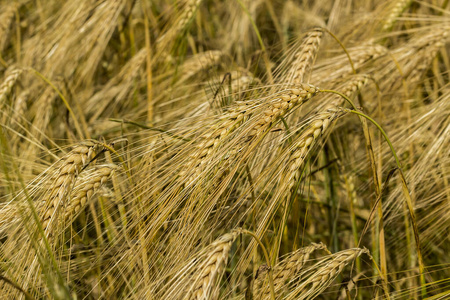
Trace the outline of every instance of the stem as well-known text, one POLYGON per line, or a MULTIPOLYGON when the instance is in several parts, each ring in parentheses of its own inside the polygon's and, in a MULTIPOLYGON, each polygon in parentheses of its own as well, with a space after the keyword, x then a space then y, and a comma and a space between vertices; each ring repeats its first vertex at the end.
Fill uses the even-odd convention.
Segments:
POLYGON ((250 13, 243 2, 241 0, 237 0, 237 1, 249 18, 249 19, 256 34, 262 51, 266 53, 266 49, 262 40, 262 38, 258 29, 250 13))
MULTIPOLYGON (((65 288, 65 284, 62 276, 58 268, 58 265, 45 232, 42 226, 42 224, 34 203, 29 194, 26 186, 18 167, 12 158, 11 163, 18 177, 25 199, 30 209, 32 218, 37 228, 37 233, 41 236, 42 240, 38 241, 34 240, 34 236, 31 240, 32 245, 35 249, 38 261, 49 284, 54 284, 51 281, 51 275, 56 275, 55 276, 59 286, 67 299, 71 299, 69 291, 65 288), (39 251, 44 252, 45 248, 52 268, 53 274, 44 266, 43 255, 41 259, 39 251), (44 249, 40 248, 43 244, 44 249)), ((4 153, 10 157, 13 157, 5 135, 3 133, 3 127, 0 123, 0 156, 4 153)), ((29 232, 33 231, 27 223, 24 224, 29 232)), ((53 286, 49 286, 49 290, 53 291, 53 295, 56 295, 53 286)))
POLYGON ((8 284, 12 286, 16 289, 23 293, 25 297, 25 299, 30 300, 34 300, 34 298, 26 291, 22 289, 19 285, 2 275, 0 275, 0 280, 1 280, 8 284))
POLYGON ((391 142, 386 133, 380 125, 370 117, 359 111, 346 109, 347 112, 350 112, 365 118, 375 125, 380 131, 388 144, 395 159, 401 177, 403 193, 406 199, 406 204, 407 204, 411 220, 413 226, 416 248, 418 258, 421 280, 422 284, 425 284, 424 272, 425 270, 423 259, 420 248, 420 240, 419 236, 412 202, 406 182, 406 179, 403 172, 401 164, 394 148, 391 142))
POLYGON ((380 131, 384 137, 389 146, 394 157, 397 165, 400 170, 401 174, 402 172, 402 167, 398 157, 395 150, 394 149, 392 144, 386 133, 380 125, 374 120, 372 118, 357 110, 353 110, 345 109, 345 111, 356 114, 365 118, 375 125, 380 131))
MULTIPOLYGON (((324 187, 326 191, 326 200, 329 206, 328 213, 328 224, 331 234, 329 242, 332 248, 332 252, 338 252, 339 248, 336 227, 337 216, 338 212, 335 194, 334 192, 333 183, 332 171, 328 168, 324 168, 323 172, 324 178, 324 187)), ((327 147, 325 146, 322 154, 325 165, 329 164, 329 152, 327 147)))
POLYGON ((152 85, 152 71, 151 48, 151 43, 149 27, 147 7, 143 3, 142 8, 144 12, 145 37, 145 45, 147 53, 146 57, 147 89, 147 120, 148 124, 153 125, 153 100, 152 96, 153 92, 152 85))
POLYGON ((270 259, 267 251, 265 246, 264 245, 257 236, 253 232, 243 229, 242 228, 242 233, 250 235, 254 238, 261 248, 265 257, 266 262, 269 268, 269 283, 271 295, 272 300, 276 300, 275 293, 275 292, 273 280, 273 269, 271 266, 270 259))
POLYGON ((343 44, 337 37, 337 36, 332 33, 331 31, 326 28, 323 28, 329 35, 333 37, 338 44, 339 44, 345 53, 348 59, 352 69, 353 73, 355 74, 357 73, 352 60, 346 48, 343 44))
POLYGON ((337 91, 332 90, 320 89, 320 92, 331 93, 336 94, 340 96, 346 100, 352 107, 355 111, 358 110, 354 103, 346 96, 343 94, 337 91))

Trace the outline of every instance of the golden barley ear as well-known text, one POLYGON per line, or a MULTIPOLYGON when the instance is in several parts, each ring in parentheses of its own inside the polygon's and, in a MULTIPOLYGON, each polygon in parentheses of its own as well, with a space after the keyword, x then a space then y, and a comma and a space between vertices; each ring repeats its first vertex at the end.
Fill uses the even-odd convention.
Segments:
POLYGON ((28 91, 22 91, 18 96, 14 104, 14 108, 13 113, 11 118, 11 122, 12 126, 19 127, 20 127, 21 123, 23 123, 23 119, 24 119, 27 107, 27 103, 30 96, 30 92, 28 91))
POLYGON ((6 77, 0 86, 0 107, 1 107, 4 101, 5 101, 15 84, 18 79, 23 72, 23 68, 17 68, 13 67, 8 73, 6 77))
POLYGON ((192 183, 196 177, 200 175, 205 164, 211 157, 215 153, 215 149, 232 133, 243 124, 243 121, 246 116, 253 116, 246 124, 248 133, 245 134, 245 139, 249 141, 262 135, 268 131, 270 127, 280 120, 280 118, 310 99, 319 92, 319 88, 308 84, 297 84, 292 87, 273 94, 268 97, 262 105, 262 107, 255 105, 257 101, 238 102, 227 112, 222 115, 218 124, 210 131, 201 137, 201 142, 195 146, 199 149, 191 155, 193 159, 188 165, 194 169, 193 173, 188 182, 192 183))
POLYGON ((59 163, 59 167, 56 171, 54 180, 48 192, 45 197, 45 209, 42 218, 42 225, 47 235, 50 235, 53 231, 52 227, 56 226, 61 214, 61 209, 67 205, 66 200, 73 186, 75 180, 83 168, 87 166, 95 156, 97 151, 101 148, 101 144, 94 140, 89 140, 81 143, 61 159, 59 163))
POLYGON ((291 67, 285 80, 294 84, 298 84, 310 81, 306 79, 308 74, 312 68, 317 55, 324 30, 321 28, 316 28, 308 33, 298 50, 294 55, 294 60, 291 67))
MULTIPOLYGON (((317 250, 326 249, 325 245, 321 243, 317 244, 313 243, 310 245, 299 249, 291 253, 274 267, 274 279, 273 277, 275 292, 277 297, 282 295, 285 289, 287 284, 291 279, 296 277, 299 272, 303 270, 305 264, 309 259, 310 255, 317 250)), ((267 279, 268 269, 263 267, 262 269, 258 269, 258 273, 253 287, 253 297, 256 299, 260 298, 265 299, 270 299, 270 291, 267 287, 267 279)))
POLYGON ((204 300, 211 299, 214 291, 217 290, 216 284, 219 281, 223 274, 223 270, 227 263, 230 249, 232 244, 240 233, 239 231, 233 231, 222 236, 210 245, 210 251, 205 261, 200 266, 196 275, 195 273, 193 283, 188 293, 187 299, 198 300, 204 300))
POLYGON ((64 209, 65 219, 65 224, 67 225, 71 223, 77 215, 86 205, 96 192, 102 187, 118 168, 118 166, 112 165, 105 165, 103 166, 99 165, 89 170, 86 175, 82 182, 75 186, 71 196, 69 197, 69 201, 64 209))
MULTIPOLYGON (((345 101, 341 96, 336 96, 331 102, 326 105, 323 109, 312 116, 309 121, 309 126, 301 133, 299 138, 294 142, 286 169, 285 182, 287 189, 294 193, 295 193, 294 187, 300 178, 307 157, 311 150, 317 143, 320 137, 327 133, 327 131, 334 122, 345 114, 339 107, 345 101)), ((347 82, 341 90, 345 96, 349 97, 367 83, 370 77, 366 75, 358 75, 347 82)))
POLYGON ((354 248, 342 251, 334 254, 329 257, 323 259, 310 268, 300 273, 299 278, 299 283, 291 289, 285 298, 290 300, 297 299, 312 299, 324 291, 343 270, 345 266, 353 262, 358 257, 363 254, 371 255, 367 249, 354 248))
POLYGON ((292 88, 284 90, 272 96, 268 102, 269 102, 267 109, 260 115, 256 123, 251 130, 248 135, 249 138, 259 136, 269 129, 269 127, 275 123, 279 118, 283 117, 294 108, 299 106, 310 99, 317 94, 320 90, 319 88, 309 84, 297 84, 292 88))
POLYGON ((383 24, 382 29, 383 31, 387 31, 391 30, 397 21, 398 17, 400 17, 405 10, 410 6, 413 1, 411 0, 398 0, 393 2, 393 6, 390 11, 387 18, 385 18, 383 24))

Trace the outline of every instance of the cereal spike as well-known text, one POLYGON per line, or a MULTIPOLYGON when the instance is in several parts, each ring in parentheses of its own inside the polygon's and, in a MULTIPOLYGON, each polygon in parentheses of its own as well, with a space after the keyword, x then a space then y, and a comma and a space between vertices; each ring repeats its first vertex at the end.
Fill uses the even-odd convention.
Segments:
POLYGON ((50 223, 55 213, 57 213, 60 207, 65 205, 65 201, 75 179, 78 175, 82 168, 86 166, 95 155, 96 150, 100 147, 100 143, 92 140, 89 140, 81 143, 77 146, 61 160, 61 165, 57 172, 56 177, 46 199, 47 208, 44 212, 42 221, 44 230, 50 231, 50 223))
POLYGON ((2 104, 11 91, 16 82, 23 71, 23 69, 19 68, 14 68, 8 75, 0 86, 0 105, 2 104))
POLYGON ((403 12, 411 5, 412 1, 413 0, 398 0, 390 12, 389 16, 385 19, 382 29, 384 31, 388 31, 392 29, 396 22, 398 17, 400 17, 403 12))
POLYGON ((308 34, 301 45, 299 51, 295 53, 294 57, 295 59, 292 67, 288 74, 288 80, 295 84, 299 84, 305 82, 305 78, 313 63, 315 59, 319 48, 323 33, 323 29, 317 28, 308 33, 308 34))
MULTIPOLYGON (((302 269, 304 265, 308 260, 311 253, 317 250, 326 249, 325 245, 321 243, 317 244, 313 242, 311 245, 301 248, 295 251, 290 255, 274 267, 274 286, 276 294, 279 295, 286 283, 289 279, 295 277, 298 272, 302 269)), ((262 273, 255 279, 254 290, 253 296, 262 296, 263 299, 270 299, 270 289, 263 289, 264 282, 266 278, 267 271, 262 273)))
POLYGON ((82 183, 75 194, 71 197, 70 201, 67 205, 65 212, 65 218, 67 222, 80 211, 86 204, 98 189, 104 184, 117 168, 116 166, 104 166, 102 167, 97 167, 95 171, 90 174, 87 180, 82 183))
POLYGON ((316 264, 317 268, 306 270, 303 275, 311 274, 308 278, 302 282, 299 286, 289 293, 285 299, 293 300, 294 299, 312 299, 325 290, 340 273, 341 273, 345 266, 364 253, 369 254, 368 249, 352 248, 354 249, 349 249, 333 254, 330 258, 326 258, 316 264))
POLYGON ((263 133, 281 117, 283 117, 294 108, 302 104, 319 92, 319 88, 313 86, 308 84, 300 84, 292 88, 280 92, 272 97, 266 110, 259 116, 260 118, 254 126, 248 135, 249 138, 260 135, 263 133))
POLYGON ((227 263, 228 259, 228 255, 232 244, 240 233, 239 231, 233 231, 224 235, 214 242, 211 246, 212 251, 211 251, 206 260, 201 267, 194 283, 191 288, 189 295, 189 299, 194 300, 205 300, 210 299, 211 293, 216 283, 222 275, 223 269, 227 263))

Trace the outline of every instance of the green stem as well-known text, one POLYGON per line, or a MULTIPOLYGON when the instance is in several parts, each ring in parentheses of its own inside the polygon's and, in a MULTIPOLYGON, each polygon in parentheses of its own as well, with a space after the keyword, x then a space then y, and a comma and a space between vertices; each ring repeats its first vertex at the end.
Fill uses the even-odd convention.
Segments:
MULTIPOLYGON (((325 168, 323 173, 325 178, 324 182, 324 186, 326 191, 326 195, 328 206, 329 204, 330 209, 328 209, 328 218, 329 226, 331 234, 330 240, 330 244, 334 252, 339 252, 338 238, 337 233, 336 226, 338 211, 338 206, 333 186, 333 179, 332 170, 329 168, 325 168)), ((327 147, 324 147, 323 156, 325 164, 329 164, 329 152, 327 147)))
POLYGON ((20 292, 24 294, 25 298, 25 299, 30 300, 34 300, 34 298, 26 291, 22 289, 19 285, 2 275, 0 275, 0 280, 1 280, 8 284, 12 286, 16 289, 20 291, 20 292))
POLYGON ((254 238, 261 248, 265 257, 266 262, 269 268, 269 283, 271 295, 272 300, 276 300, 275 293, 275 292, 273 280, 273 269, 271 266, 271 264, 269 256, 265 246, 264 245, 257 236, 253 232, 243 229, 242 228, 242 233, 250 235, 254 238))
MULTIPOLYGON (((425 268, 420 248, 420 240, 418 232, 417 225, 414 212, 414 208, 412 202, 406 182, 406 180, 401 164, 394 148, 391 142, 386 133, 380 125, 374 120, 360 111, 346 109, 346 111, 357 115, 365 118, 375 125, 380 131, 384 137, 389 146, 394 157, 401 176, 403 194, 405 196, 414 232, 415 241, 418 258, 420 272, 421 282, 423 287, 426 283, 425 281, 424 274, 425 268)), ((426 296, 426 291, 422 290, 422 294, 426 296)))
POLYGON ((249 18, 249 19, 256 34, 262 51, 266 53, 266 49, 262 40, 262 38, 258 29, 250 13, 243 2, 241 0, 237 0, 237 1, 249 18))
POLYGON ((354 103, 349 98, 343 94, 337 91, 331 90, 321 89, 320 92, 331 93, 336 94, 340 96, 346 100, 352 107, 355 111, 358 110, 354 103))
POLYGON ((391 142, 383 128, 374 120, 368 116, 358 110, 352 101, 348 97, 341 93, 333 90, 319 90, 323 92, 333 93, 339 95, 345 99, 352 106, 353 110, 349 109, 343 109, 347 112, 349 112, 365 118, 375 125, 379 130, 382 134, 388 144, 393 155, 400 173, 403 194, 404 194, 410 217, 413 228, 415 241, 420 273, 420 277, 422 286, 422 296, 425 297, 426 295, 426 291, 425 287, 426 283, 424 275, 425 269, 423 259, 420 248, 420 240, 418 231, 417 224, 415 217, 413 204, 411 198, 404 173, 399 159, 395 150, 391 142))
POLYGON ((401 174, 402 172, 402 167, 398 157, 391 142, 386 133, 380 125, 374 120, 372 118, 357 110, 353 110, 345 109, 345 111, 356 114, 365 118, 375 125, 380 131, 384 137, 389 146, 394 157, 397 165, 400 170, 401 174))
POLYGON ((250 13, 243 2, 240 0, 236 0, 242 8, 247 15, 251 23, 256 35, 262 51, 263 55, 264 62, 266 66, 268 74, 269 80, 269 82, 273 83, 272 73, 271 72, 270 65, 267 53, 266 48, 256 24, 253 19, 250 13))
POLYGON ((343 44, 337 37, 337 36, 332 33, 331 31, 326 28, 323 28, 327 33, 335 39, 335 40, 341 47, 345 53, 348 59, 352 69, 353 73, 355 74, 357 73, 352 60, 349 54, 349 53, 346 48, 343 44))

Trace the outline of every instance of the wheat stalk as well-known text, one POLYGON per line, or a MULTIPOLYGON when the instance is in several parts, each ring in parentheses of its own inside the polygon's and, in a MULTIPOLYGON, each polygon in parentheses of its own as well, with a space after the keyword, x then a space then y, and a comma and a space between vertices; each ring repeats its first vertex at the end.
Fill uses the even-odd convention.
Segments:
POLYGON ((30 92, 28 91, 22 91, 16 99, 14 106, 14 110, 11 119, 11 124, 14 124, 19 125, 21 121, 21 118, 23 118, 27 107, 27 100, 28 100, 30 96, 30 92))
POLYGON ((211 130, 200 137, 200 142, 195 145, 195 150, 190 157, 192 160, 188 163, 187 167, 180 172, 180 176, 184 177, 191 168, 193 173, 187 177, 188 184, 189 183, 193 182, 198 175, 200 175, 204 165, 214 152, 215 150, 225 138, 237 129, 243 121, 245 117, 249 116, 254 109, 257 103, 256 101, 237 101, 228 111, 219 117, 219 122, 213 126, 211 130))
MULTIPOLYGON (((46 137, 44 132, 47 128, 49 123, 50 123, 53 112, 53 105, 57 95, 55 91, 51 86, 47 86, 35 101, 30 109, 31 112, 34 112, 34 118, 32 122, 32 125, 28 133, 29 137, 40 142, 46 137)), ((36 154, 37 148, 35 144, 31 144, 26 150, 24 156, 32 158, 36 154)), ((25 169, 29 168, 30 166, 26 164, 25 169)))
POLYGON ((225 108, 235 101, 239 96, 239 92, 245 92, 253 82, 257 80, 252 74, 244 70, 240 70, 238 71, 233 71, 222 76, 215 81, 210 85, 213 91, 213 95, 214 93, 212 106, 218 110, 218 111, 223 112, 225 108), (228 74, 231 79, 229 83, 225 80, 228 74), (227 101, 227 98, 231 98, 231 101, 227 101))
POLYGON ((139 75, 141 70, 145 64, 147 53, 146 49, 144 48, 138 51, 125 65, 123 65, 119 73, 108 81, 108 83, 104 85, 104 87, 87 100, 87 108, 89 113, 92 114, 91 120, 97 120, 106 109, 111 106, 112 101, 121 102, 128 96, 136 79, 139 75))
POLYGON ((387 90, 394 91, 400 88, 402 84, 407 83, 414 87, 419 83, 426 70, 429 69, 430 65, 440 49, 448 42, 450 27, 446 24, 428 31, 424 34, 417 36, 413 39, 405 46, 400 47, 395 50, 396 59, 400 65, 402 76, 402 80, 393 80, 394 77, 392 73, 398 71, 399 66, 396 64, 390 67, 387 67, 376 75, 376 78, 382 78, 383 82, 379 85, 387 90))
POLYGON ((288 189, 293 192, 294 186, 297 183, 301 176, 302 169, 304 165, 306 158, 310 151, 315 145, 319 137, 323 135, 329 127, 333 121, 335 121, 338 117, 342 116, 342 112, 334 106, 330 106, 320 112, 316 113, 310 122, 309 128, 302 133, 293 146, 293 150, 290 155, 287 165, 287 174, 285 183, 288 189))
MULTIPOLYGON (((306 102, 318 92, 319 88, 313 86, 308 84, 300 84, 293 87, 274 94, 268 97, 267 103, 261 112, 255 115, 252 120, 249 120, 248 132, 245 139, 250 140, 261 135, 266 132, 270 127, 294 108, 306 102)), ((213 130, 202 137, 202 141, 196 145, 197 151, 192 155, 193 160, 190 165, 194 167, 194 176, 189 177, 191 182, 195 177, 200 174, 204 165, 214 152, 221 142, 237 128, 238 128, 246 116, 256 112, 259 107, 255 105, 257 101, 246 101, 244 102, 237 102, 235 106, 228 112, 221 116, 219 124, 213 130)))
POLYGON ((450 26, 445 26, 434 32, 422 38, 426 44, 416 55, 417 65, 410 67, 412 68, 411 72, 408 76, 408 80, 412 83, 417 83, 429 67, 432 61, 436 56, 438 51, 448 42, 450 26))
MULTIPOLYGON (((368 83, 371 78, 373 78, 369 75, 365 74, 359 74, 361 75, 357 75, 347 78, 346 82, 340 89, 339 87, 339 92, 346 96, 347 98, 351 98, 355 92, 359 90, 368 83)), ((334 100, 332 101, 331 105, 337 106, 342 105, 342 103, 346 100, 340 96, 336 96, 334 100)))
POLYGON ((295 107, 297 107, 305 102, 318 93, 320 89, 312 85, 306 84, 298 84, 293 88, 287 89, 277 94, 272 98, 267 107, 262 114, 258 115, 255 124, 247 135, 250 138, 259 136, 265 132, 277 121, 282 117, 284 117, 295 107))
POLYGON ((219 61, 223 54, 221 51, 215 50, 207 51, 198 54, 188 59, 183 63, 182 68, 183 72, 182 79, 179 80, 182 82, 187 79, 191 77, 197 73, 201 70, 206 69, 214 65, 219 61))
MULTIPOLYGON (((325 61, 325 62, 321 64, 319 63, 315 71, 312 75, 312 80, 319 85, 329 84, 330 81, 341 80, 353 73, 353 69, 350 64, 346 55, 340 55, 325 61)), ((368 65, 375 60, 388 54, 388 49, 380 45, 369 42, 358 46, 347 49, 352 60, 354 69, 358 70, 368 65)))
MULTIPOLYGON (((88 165, 101 145, 98 141, 92 140, 88 140, 78 144, 66 155, 59 160, 56 164, 57 168, 51 178, 51 186, 40 198, 36 199, 34 204, 41 220, 41 224, 44 231, 45 236, 49 241, 49 246, 54 246, 53 242, 54 234, 58 229, 59 221, 63 219, 58 217, 61 215, 61 210, 66 204, 66 200, 77 177, 84 167, 88 165)), ((23 285, 23 289, 27 289, 29 284, 36 280, 35 284, 40 284, 38 279, 42 275, 39 270, 38 255, 27 255, 26 257, 19 260, 17 268, 22 270, 23 275, 18 282, 23 285)), ((21 202, 15 208, 22 214, 22 209, 30 205, 21 202)), ((35 241, 44 244, 45 238, 35 241)), ((18 232, 23 232, 23 228, 17 228, 18 232)), ((31 242, 27 241, 28 248, 31 242)), ((28 213, 25 217, 29 218, 28 213)))
POLYGON ((202 1, 203 0, 186 0, 183 6, 183 12, 180 17, 176 20, 174 25, 169 28, 157 41, 157 50, 156 52, 160 54, 163 53, 163 57, 167 58, 168 53, 164 50, 168 44, 173 43, 177 36, 185 30, 186 30, 188 24, 194 16, 198 8, 202 1))
POLYGON ((28 207, 27 203, 20 202, 16 202, 1 204, 0 209, 0 239, 8 235, 8 230, 18 223, 21 219, 22 215, 21 212, 26 211, 27 207, 28 207))
POLYGON ((184 29, 186 25, 191 19, 196 11, 202 0, 188 0, 184 8, 183 14, 182 16, 175 27, 175 32, 179 32, 184 29))
POLYGON ((359 67, 365 63, 371 60, 374 60, 378 58, 387 54, 389 50, 385 47, 378 44, 368 43, 368 44, 358 47, 354 48, 354 52, 353 50, 352 53, 351 57, 355 65, 355 69, 359 67))

